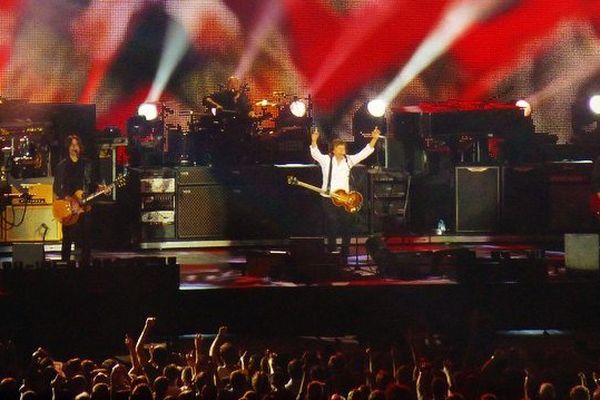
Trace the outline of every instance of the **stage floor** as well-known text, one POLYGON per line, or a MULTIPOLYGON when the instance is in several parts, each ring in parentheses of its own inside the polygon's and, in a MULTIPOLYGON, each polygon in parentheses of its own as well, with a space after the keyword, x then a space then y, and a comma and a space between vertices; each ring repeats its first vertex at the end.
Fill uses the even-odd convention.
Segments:
MULTIPOLYGON (((249 246, 210 247, 170 249, 149 249, 133 251, 94 251, 92 257, 102 259, 126 259, 140 257, 162 257, 175 258, 180 267, 180 290, 191 290, 279 287, 320 286, 434 285, 450 285, 457 284, 455 271, 446 265, 426 272, 418 273, 418 277, 400 277, 389 274, 384 277, 372 257, 368 255, 362 238, 357 245, 353 245, 348 259, 335 268, 335 273, 331 272, 331 267, 320 276, 318 267, 311 268, 309 280, 286 273, 285 256, 288 251, 288 247, 259 245, 249 246)), ((420 239, 416 237, 397 237, 388 239, 388 247, 396 254, 412 255, 411 260, 427 265, 427 255, 462 249, 473 251, 479 260, 489 260, 500 255, 514 260, 525 259, 533 252, 542 252, 543 261, 547 266, 548 280, 560 280, 565 275, 564 262, 564 252, 552 249, 552 246, 512 238, 509 243, 494 243, 495 239, 488 237, 489 242, 464 243, 465 238, 449 237, 448 243, 443 243, 440 237, 435 237, 435 241, 420 239)), ((50 260, 59 260, 58 252, 47 252, 46 258, 50 260)), ((413 265, 397 265, 398 269, 415 267, 413 265)), ((10 261, 6 257, 2 261, 10 261)))

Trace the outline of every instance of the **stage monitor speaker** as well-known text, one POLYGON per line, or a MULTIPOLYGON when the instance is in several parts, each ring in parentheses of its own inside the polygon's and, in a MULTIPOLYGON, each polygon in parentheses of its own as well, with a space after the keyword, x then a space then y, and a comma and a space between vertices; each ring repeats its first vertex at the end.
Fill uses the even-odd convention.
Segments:
POLYGON ((565 266, 569 271, 586 272, 596 272, 600 271, 600 240, 598 234, 565 234, 564 237, 565 259, 565 266))
POLYGON ((492 232, 498 229, 499 213, 499 167, 495 166, 463 166, 455 168, 455 228, 456 232, 492 232))
POLYGON ((13 264, 28 268, 40 268, 45 259, 43 243, 15 243, 12 247, 12 256, 13 264))
POLYGON ((289 275, 294 281, 308 283, 324 281, 333 281, 342 278, 341 259, 341 255, 337 253, 326 253, 323 237, 290 237, 290 252, 289 275))
POLYGON ((53 217, 51 205, 37 206, 9 206, 4 212, 4 219, 18 225, 22 218, 22 223, 18 226, 6 229, 5 236, 6 242, 39 241, 58 241, 62 239, 62 231, 60 223, 53 217))

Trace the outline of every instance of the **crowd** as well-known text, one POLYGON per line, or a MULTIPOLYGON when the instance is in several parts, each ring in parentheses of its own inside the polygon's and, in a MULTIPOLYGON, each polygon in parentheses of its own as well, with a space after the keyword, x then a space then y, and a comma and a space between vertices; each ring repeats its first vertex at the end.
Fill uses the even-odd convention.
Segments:
POLYGON ((295 348, 298 342, 278 354, 272 349, 253 354, 241 350, 231 341, 226 327, 221 327, 210 345, 203 346, 203 336, 195 335, 192 349, 180 352, 163 344, 150 344, 148 338, 157 320, 149 317, 137 341, 126 335, 127 359, 108 358, 100 363, 88 359, 72 358, 65 362, 57 361, 45 348, 38 348, 25 365, 18 361, 13 343, 0 343, 0 400, 87 400, 367 400, 600 400, 600 377, 595 374, 596 363, 572 350, 555 346, 541 350, 508 348, 497 349, 491 357, 477 362, 450 360, 446 351, 421 351, 408 340, 402 349, 363 348, 341 351, 332 347, 316 351, 295 348))

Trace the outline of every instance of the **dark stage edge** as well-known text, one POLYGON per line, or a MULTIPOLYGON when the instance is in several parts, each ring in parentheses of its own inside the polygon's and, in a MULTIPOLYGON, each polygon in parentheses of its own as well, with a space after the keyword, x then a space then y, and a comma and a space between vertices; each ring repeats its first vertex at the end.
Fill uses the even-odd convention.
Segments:
MULTIPOLYGON (((64 345, 67 326, 69 348, 93 351, 92 343, 101 343, 120 348, 125 333, 137 336, 147 315, 155 315, 159 320, 156 335, 166 339, 197 332, 211 332, 226 324, 236 334, 296 337, 302 335, 327 336, 391 337, 403 334, 409 327, 422 326, 431 330, 467 337, 473 324, 486 331, 517 329, 556 329, 589 330, 600 329, 600 282, 597 275, 573 276, 553 265, 551 275, 544 281, 485 283, 476 281, 464 283, 442 276, 413 280, 371 278, 367 279, 317 281, 278 285, 269 280, 254 279, 252 284, 215 285, 209 290, 186 286, 184 273, 180 274, 180 287, 172 293, 150 292, 131 295, 131 288, 115 288, 108 290, 96 287, 77 287, 68 293, 47 293, 42 297, 37 293, 26 291, 0 296, 0 311, 5 317, 0 325, 0 334, 4 337, 15 337, 32 346, 43 344, 58 346, 64 345)), ((196 249, 209 259, 216 274, 238 271, 244 252, 255 247, 196 249)), ((495 236, 496 247, 509 246, 517 251, 534 246, 546 247, 555 244, 561 237, 533 238, 495 236)), ((95 252, 96 257, 141 257, 172 256, 176 250, 149 251, 122 252, 95 252)), ((423 240, 412 237, 399 240, 415 244, 396 244, 401 248, 414 250, 423 246, 423 240)), ((484 241, 482 236, 468 236, 469 240, 487 251, 494 246, 494 242, 484 241)), ((446 237, 428 236, 431 245, 438 246, 442 243, 453 243, 446 237)), ((191 251, 183 254, 179 261, 181 272, 186 272, 186 257, 198 257, 191 251)))

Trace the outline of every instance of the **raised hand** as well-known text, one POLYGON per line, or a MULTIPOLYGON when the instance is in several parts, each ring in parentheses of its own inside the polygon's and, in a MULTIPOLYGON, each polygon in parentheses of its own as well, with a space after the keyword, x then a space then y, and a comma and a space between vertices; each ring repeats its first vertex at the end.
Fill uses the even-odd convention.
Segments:
POLYGON ((104 193, 104 194, 108 194, 112 191, 112 187, 108 185, 100 184, 98 186, 98 191, 104 193))
POLYGON ((317 127, 316 127, 312 129, 311 136, 311 140, 313 144, 316 144, 318 139, 320 135, 320 133, 317 127))
POLYGON ((587 381, 586 376, 584 372, 580 372, 578 373, 578 377, 580 380, 580 384, 587 387, 587 381))
POLYGON ((154 317, 149 317, 146 319, 145 326, 148 328, 154 327, 156 323, 156 318, 154 317))
POLYGON ((376 140, 380 138, 381 132, 377 126, 376 126, 374 130, 371 133, 372 138, 374 138, 376 140))
POLYGON ((452 362, 449 360, 444 360, 443 365, 443 372, 446 374, 450 374, 450 373, 452 370, 452 362))
POLYGON ((247 358, 248 356, 248 352, 249 351, 245 350, 242 352, 240 349, 240 359, 239 357, 240 365, 242 370, 245 370, 248 362, 247 358))

